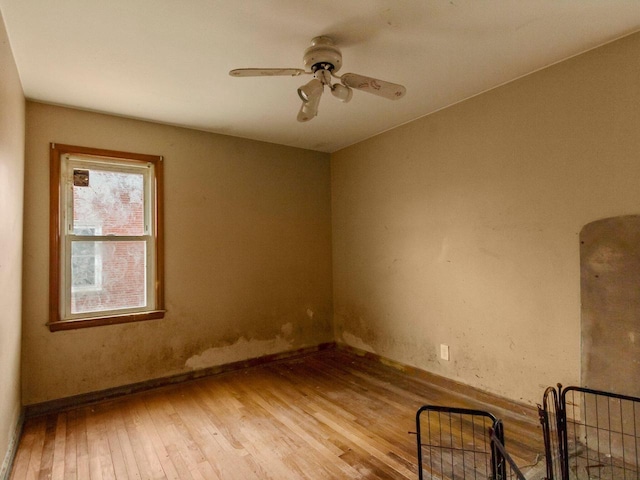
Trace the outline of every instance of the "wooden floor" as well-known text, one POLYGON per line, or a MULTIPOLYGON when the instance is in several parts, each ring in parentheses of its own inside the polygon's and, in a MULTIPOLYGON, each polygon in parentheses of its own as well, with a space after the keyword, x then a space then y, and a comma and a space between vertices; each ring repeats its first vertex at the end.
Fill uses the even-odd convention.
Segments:
MULTIPOLYGON (((415 432, 415 412, 424 404, 488 408, 483 405, 429 383, 423 379, 342 350, 327 350, 302 357, 218 375, 26 420, 10 479, 206 479, 418 479, 415 432)), ((537 420, 520 412, 488 407, 506 423, 506 445, 519 465, 532 464, 543 448, 537 420)))

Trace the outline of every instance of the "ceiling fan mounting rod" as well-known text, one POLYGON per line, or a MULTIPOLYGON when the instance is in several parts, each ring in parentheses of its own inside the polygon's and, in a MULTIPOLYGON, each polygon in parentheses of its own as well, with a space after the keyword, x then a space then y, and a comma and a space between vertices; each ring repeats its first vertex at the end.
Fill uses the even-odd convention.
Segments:
POLYGON ((311 66, 311 70, 314 74, 315 73, 319 70, 326 70, 330 72, 334 71, 335 70, 335 66, 331 63, 327 62, 318 62, 311 66))
POLYGON ((314 77, 321 81, 323 85, 326 85, 332 88, 331 81, 331 71, 328 69, 319 69, 315 71, 314 72, 314 77))

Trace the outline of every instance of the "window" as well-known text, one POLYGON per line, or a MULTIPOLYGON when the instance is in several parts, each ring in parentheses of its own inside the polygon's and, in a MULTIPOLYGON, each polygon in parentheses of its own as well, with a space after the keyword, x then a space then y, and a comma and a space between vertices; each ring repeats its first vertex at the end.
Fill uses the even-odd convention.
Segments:
POLYGON ((50 314, 49 327, 53 331, 160 318, 164 317, 163 280, 162 191, 163 168, 162 157, 55 144, 51 144, 51 163, 50 314))

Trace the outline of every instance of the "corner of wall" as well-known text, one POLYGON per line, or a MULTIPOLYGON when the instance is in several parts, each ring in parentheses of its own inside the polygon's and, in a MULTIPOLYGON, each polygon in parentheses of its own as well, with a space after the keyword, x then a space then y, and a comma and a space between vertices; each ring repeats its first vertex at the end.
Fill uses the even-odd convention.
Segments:
POLYGON ((25 414, 25 410, 22 406, 13 430, 3 462, 0 465, 0 480, 9 480, 16 455, 24 424, 25 414))

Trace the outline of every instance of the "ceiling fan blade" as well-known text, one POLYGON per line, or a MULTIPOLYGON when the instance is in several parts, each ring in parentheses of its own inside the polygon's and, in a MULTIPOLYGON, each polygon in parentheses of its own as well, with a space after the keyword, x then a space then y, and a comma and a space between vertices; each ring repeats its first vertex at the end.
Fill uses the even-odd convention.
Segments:
POLYGON ((361 75, 350 73, 345 73, 340 78, 341 82, 346 86, 380 96, 385 98, 394 100, 403 97, 406 92, 406 88, 401 85, 361 75))
POLYGON ((242 68, 240 69, 235 69, 230 71, 229 74, 234 77, 250 77, 273 76, 296 76, 307 73, 304 69, 288 68, 242 68))

